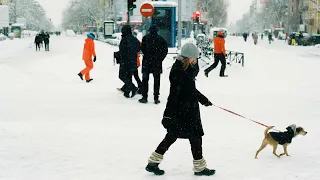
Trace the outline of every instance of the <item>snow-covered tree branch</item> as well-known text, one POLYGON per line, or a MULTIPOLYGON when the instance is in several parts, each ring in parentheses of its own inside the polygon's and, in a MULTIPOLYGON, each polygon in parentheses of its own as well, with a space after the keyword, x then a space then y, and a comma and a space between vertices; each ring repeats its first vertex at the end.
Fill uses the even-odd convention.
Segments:
POLYGON ((26 22, 27 29, 39 31, 40 30, 50 31, 52 29, 53 25, 51 21, 46 17, 46 14, 44 9, 37 1, 33 0, 16 0, 14 1, 13 1, 9 4, 10 10, 9 12, 10 22, 15 22, 16 17, 17 18, 26 18, 26 22))
POLYGON ((86 25, 96 25, 94 24, 100 22, 104 19, 103 16, 104 16, 103 9, 100 8, 99 0, 72 0, 64 11, 63 16, 63 21, 62 26, 65 28, 70 28, 78 31, 82 29, 86 25))
POLYGON ((202 12, 207 12, 207 19, 210 21, 207 23, 214 25, 212 26, 221 27, 225 27, 227 22, 228 14, 227 15, 228 2, 225 0, 200 0, 198 5, 199 5, 201 13, 202 12))

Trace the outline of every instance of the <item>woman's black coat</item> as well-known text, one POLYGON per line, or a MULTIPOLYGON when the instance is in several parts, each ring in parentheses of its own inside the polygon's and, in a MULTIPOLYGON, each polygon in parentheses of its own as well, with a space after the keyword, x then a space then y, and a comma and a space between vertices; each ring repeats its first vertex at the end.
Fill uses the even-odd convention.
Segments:
POLYGON ((171 84, 170 88, 170 92, 164 114, 164 117, 168 117, 172 119, 170 121, 170 125, 166 127, 168 133, 178 138, 186 138, 188 139, 201 138, 204 134, 200 115, 199 102, 202 104, 206 104, 209 100, 202 94, 196 89, 195 80, 196 75, 199 70, 196 68, 188 67, 187 70, 183 70, 181 61, 177 60, 172 67, 169 78, 171 84))

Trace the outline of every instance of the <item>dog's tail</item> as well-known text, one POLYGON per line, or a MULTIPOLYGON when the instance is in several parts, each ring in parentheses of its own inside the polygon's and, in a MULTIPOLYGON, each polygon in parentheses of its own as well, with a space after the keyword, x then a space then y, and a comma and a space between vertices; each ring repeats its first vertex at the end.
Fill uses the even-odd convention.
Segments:
POLYGON ((275 126, 270 126, 266 128, 264 132, 265 139, 267 137, 268 133, 268 131, 274 127, 275 126))

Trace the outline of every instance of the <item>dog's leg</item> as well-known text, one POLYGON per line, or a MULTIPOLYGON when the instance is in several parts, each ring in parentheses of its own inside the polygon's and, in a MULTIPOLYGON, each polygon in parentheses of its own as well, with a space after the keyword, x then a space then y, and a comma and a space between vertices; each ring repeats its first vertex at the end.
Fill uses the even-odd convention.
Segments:
POLYGON ((261 145, 261 146, 257 152, 256 151, 255 159, 257 159, 257 157, 260 151, 264 149, 268 144, 266 139, 264 139, 261 145))
POLYGON ((280 158, 280 156, 276 154, 277 146, 279 145, 275 144, 277 145, 273 145, 273 154, 279 158, 280 158))
POLYGON ((288 144, 284 144, 283 146, 284 150, 284 153, 280 154, 280 156, 287 155, 285 156, 290 156, 287 151, 287 148, 288 144))

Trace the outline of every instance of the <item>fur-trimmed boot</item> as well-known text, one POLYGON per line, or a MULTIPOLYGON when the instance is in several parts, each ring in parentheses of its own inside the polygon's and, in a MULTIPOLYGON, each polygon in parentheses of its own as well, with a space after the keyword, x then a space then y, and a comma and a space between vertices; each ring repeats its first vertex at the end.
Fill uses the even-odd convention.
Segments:
POLYGON ((210 176, 215 174, 215 170, 211 170, 206 167, 207 166, 206 162, 204 158, 203 158, 199 160, 193 160, 193 164, 194 166, 193 171, 194 169, 194 175, 199 176, 210 176))
POLYGON ((155 152, 153 152, 149 158, 148 160, 148 164, 145 169, 146 169, 146 171, 153 173, 156 175, 162 175, 166 172, 163 170, 159 169, 158 165, 160 164, 163 159, 163 155, 159 154, 155 152))

